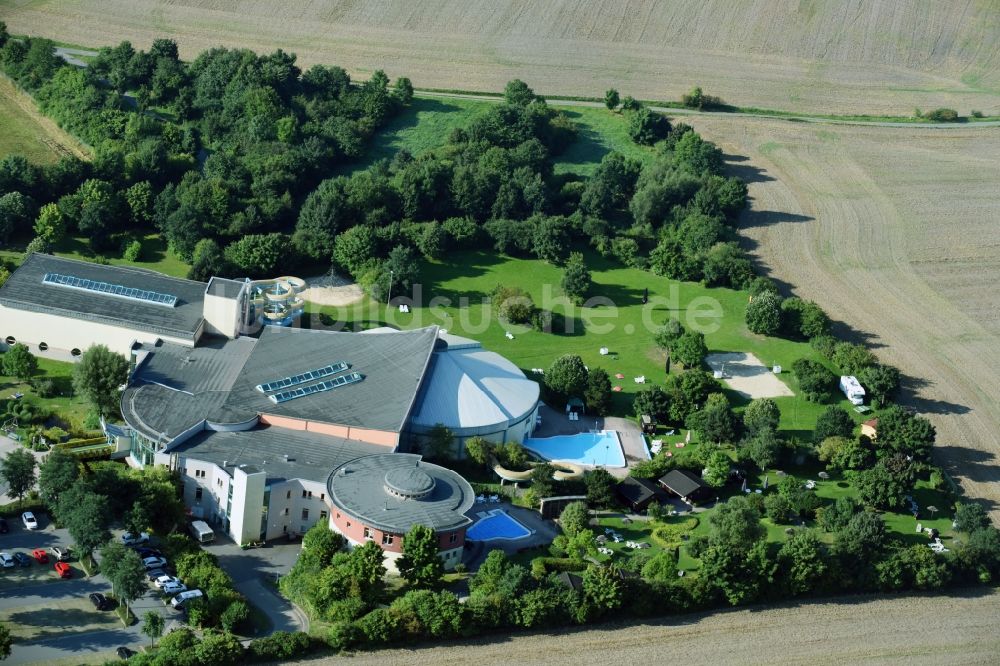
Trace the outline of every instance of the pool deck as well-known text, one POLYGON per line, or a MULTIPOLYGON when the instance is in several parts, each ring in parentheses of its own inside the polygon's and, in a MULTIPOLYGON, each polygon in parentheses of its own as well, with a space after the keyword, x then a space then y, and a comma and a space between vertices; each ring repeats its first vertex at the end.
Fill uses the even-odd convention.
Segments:
POLYGON ((465 514, 473 520, 477 520, 479 512, 502 509, 531 532, 529 536, 515 540, 505 539, 497 539, 486 541, 466 541, 463 561, 470 572, 476 571, 491 550, 499 549, 511 556, 524 549, 550 544, 560 532, 554 522, 543 519, 537 511, 515 506, 505 501, 498 504, 475 505, 465 514))
MULTIPOLYGON (((571 435, 587 432, 593 429, 617 431, 625 455, 626 467, 621 468, 607 467, 607 471, 617 478, 625 478, 628 474, 628 467, 634 464, 648 459, 646 444, 640 428, 632 420, 616 417, 600 417, 585 415, 581 416, 579 421, 570 421, 565 413, 552 408, 543 403, 539 408, 539 413, 542 417, 542 424, 536 427, 532 435, 533 438, 542 438, 563 435, 571 435)), ((583 469, 593 469, 593 466, 582 464, 583 469)))

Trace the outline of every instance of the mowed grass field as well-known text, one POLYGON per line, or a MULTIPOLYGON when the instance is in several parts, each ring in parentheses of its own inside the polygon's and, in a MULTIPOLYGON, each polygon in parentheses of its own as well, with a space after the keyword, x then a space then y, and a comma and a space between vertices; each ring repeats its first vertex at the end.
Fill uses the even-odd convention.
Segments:
POLYGON ((76 154, 83 157, 87 154, 86 149, 76 140, 64 132, 52 121, 40 114, 29 96, 17 89, 13 82, 4 76, 0 75, 0 147, 0 158, 13 154, 20 154, 33 163, 47 164, 55 162, 63 155, 76 154))
POLYGON ((986 501, 996 517, 1000 514, 1000 359, 995 352, 1000 346, 1000 210, 996 204, 1000 185, 1000 132, 966 129, 945 132, 914 128, 818 127, 760 119, 693 118, 691 124, 730 155, 732 169, 750 179, 751 208, 744 216, 742 233, 765 269, 804 297, 818 301, 832 317, 865 334, 882 359, 901 368, 912 406, 932 419, 938 432, 938 460, 959 480, 968 494, 986 501))
POLYGON ((877 3, 860 0, 678 0, 667 3, 654 0, 577 0, 469 2, 465 0, 369 0, 323 0, 307 3, 219 0, 1 0, 0 14, 13 33, 38 34, 78 44, 101 45, 127 39, 144 48, 158 37, 176 37, 184 58, 218 45, 295 51, 303 64, 339 64, 361 78, 380 68, 395 76, 410 76, 417 87, 497 91, 511 78, 521 77, 547 94, 598 96, 611 86, 641 99, 675 100, 695 84, 735 105, 821 113, 910 115, 914 108, 953 107, 967 114, 971 108, 994 114, 1000 110, 1000 10, 995 0, 877 3))
MULTIPOLYGON (((362 160, 339 168, 337 174, 347 174, 367 167, 379 160, 391 160, 397 151, 405 149, 415 156, 444 145, 453 129, 466 126, 479 114, 499 101, 454 97, 421 96, 418 92, 411 105, 374 137, 370 150, 362 160)), ((609 112, 605 109, 573 106, 560 106, 558 101, 551 101, 550 105, 562 109, 578 126, 577 140, 565 151, 555 158, 555 173, 573 172, 589 177, 606 153, 616 151, 638 160, 645 160, 652 156, 652 149, 634 144, 628 135, 626 121, 621 114, 609 112)))

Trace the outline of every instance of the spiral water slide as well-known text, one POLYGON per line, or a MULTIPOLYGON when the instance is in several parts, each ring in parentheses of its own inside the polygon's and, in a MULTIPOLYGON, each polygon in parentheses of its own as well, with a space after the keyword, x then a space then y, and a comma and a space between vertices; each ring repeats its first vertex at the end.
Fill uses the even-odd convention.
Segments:
POLYGON ((265 324, 272 325, 286 326, 290 325, 293 319, 301 315, 304 307, 304 300, 298 295, 306 286, 305 281, 300 278, 287 276, 252 282, 252 302, 257 311, 261 313, 265 324))

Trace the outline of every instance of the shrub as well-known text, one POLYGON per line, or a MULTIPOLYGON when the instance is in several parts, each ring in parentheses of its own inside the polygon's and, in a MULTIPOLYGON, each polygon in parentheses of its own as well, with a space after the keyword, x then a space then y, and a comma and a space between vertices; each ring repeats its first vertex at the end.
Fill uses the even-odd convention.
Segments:
POLYGON ((747 327, 751 332, 764 335, 773 335, 778 332, 781 324, 781 298, 772 292, 765 292, 759 296, 755 297, 748 303, 745 316, 747 327))
POLYGON ((521 288, 498 285, 491 295, 491 300, 495 307, 497 315, 501 320, 511 324, 531 324, 536 307, 531 297, 521 288))
POLYGON ((938 108, 923 114, 919 117, 935 122, 956 122, 959 118, 957 111, 947 108, 938 108))
POLYGON ((306 655, 312 648, 312 642, 308 634, 301 632, 294 632, 278 631, 269 636, 252 641, 248 646, 247 655, 252 661, 283 661, 306 655))
POLYGON ((142 250, 142 243, 138 240, 132 240, 125 248, 123 254, 123 259, 130 262, 137 262, 140 258, 142 250))

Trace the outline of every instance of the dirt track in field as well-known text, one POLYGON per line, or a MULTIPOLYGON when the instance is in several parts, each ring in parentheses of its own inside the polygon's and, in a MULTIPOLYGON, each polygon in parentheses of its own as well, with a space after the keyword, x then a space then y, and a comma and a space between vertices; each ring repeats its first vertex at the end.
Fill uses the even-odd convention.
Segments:
POLYGON ((983 596, 933 596, 873 598, 849 598, 766 609, 744 610, 671 618, 659 623, 523 636, 441 646, 386 650, 344 658, 315 660, 309 663, 344 663, 385 666, 538 664, 576 666, 582 664, 683 664, 688 665, 815 664, 996 664, 1000 641, 994 620, 1000 616, 1000 594, 983 591, 983 596))
POLYGON ((294 51, 302 64, 337 64, 364 78, 378 67, 394 76, 409 76, 418 87, 495 91, 517 76, 548 94, 596 96, 610 86, 642 99, 676 100, 695 84, 733 104, 820 113, 909 115, 915 108, 953 107, 966 114, 971 109, 1000 114, 1000 12, 996 0, 873 2, 862 0, 670 0, 419 0, 319 0, 291 3, 257 0, 1 0, 0 16, 14 33, 38 34, 73 43, 99 47, 126 39, 144 48, 156 37, 177 37, 184 58, 218 45, 294 51))
POLYGON ((752 206, 742 222, 742 233, 763 267, 797 294, 819 302, 833 318, 864 334, 881 358, 904 371, 911 404, 934 422, 938 432, 937 459, 958 479, 967 494, 987 501, 996 518, 1000 518, 1000 359, 1000 233, 1000 131, 968 129, 953 131, 863 127, 813 127, 773 120, 698 118, 687 121, 731 155, 733 170, 749 180, 752 206))

